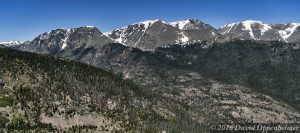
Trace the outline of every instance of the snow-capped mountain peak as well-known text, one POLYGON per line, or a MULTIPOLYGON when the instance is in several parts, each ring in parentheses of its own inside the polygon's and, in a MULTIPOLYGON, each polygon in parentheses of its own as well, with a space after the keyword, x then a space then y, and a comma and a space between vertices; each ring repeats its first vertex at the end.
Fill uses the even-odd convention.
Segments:
MULTIPOLYGON (((102 33, 109 38, 114 40, 116 42, 126 45, 127 39, 128 36, 133 34, 135 33, 139 33, 140 35, 139 39, 140 38, 144 35, 148 28, 155 23, 159 22, 164 23, 166 23, 165 22, 158 19, 153 19, 155 20, 149 20, 143 21, 126 26, 119 29, 115 29, 109 32, 102 33)), ((139 42, 135 42, 136 45, 139 42)))
POLYGON ((181 30, 186 30, 188 26, 189 27, 194 29, 198 29, 200 24, 204 25, 206 25, 197 19, 186 19, 188 20, 177 21, 168 23, 169 25, 173 25, 172 26, 177 28, 181 30))
POLYGON ((101 32, 95 27, 91 26, 82 26, 82 27, 67 29, 62 28, 49 31, 42 34, 41 34, 25 45, 19 46, 29 51, 35 50, 40 52, 38 53, 50 53, 48 52, 59 53, 65 51, 71 50, 74 48, 78 47, 82 48, 89 47, 95 47, 109 43, 113 42, 112 40, 108 38, 101 32))
POLYGON ((217 34, 216 30, 211 26, 200 21, 196 19, 189 19, 180 21, 170 22, 166 22, 161 20, 155 19, 157 20, 149 20, 132 24, 122 28, 113 30, 110 32, 105 33, 105 35, 117 42, 121 43, 128 46, 138 47, 145 50, 153 50, 158 47, 162 45, 173 43, 181 43, 185 44, 192 41, 204 40, 202 41, 210 40, 214 40, 217 34))
POLYGON ((95 26, 84 26, 87 28, 95 28, 95 26))
POLYGON ((239 38, 242 37, 242 39, 246 39, 250 38, 251 39, 258 40, 264 37, 264 34, 268 31, 273 29, 271 26, 271 25, 263 23, 262 21, 250 20, 244 20, 246 21, 232 23, 228 24, 225 25, 220 28, 219 31, 222 34, 231 34, 235 37, 239 38))
POLYGON ((252 26, 256 24, 260 25, 260 27, 259 27, 261 31, 261 35, 262 35, 267 31, 273 29, 267 24, 262 23, 262 21, 248 20, 242 22, 244 26, 245 30, 251 31, 249 32, 252 38, 253 37, 254 39, 253 30, 252 26))
POLYGON ((297 32, 297 29, 300 25, 300 23, 290 23, 285 25, 286 28, 282 30, 279 30, 279 32, 283 39, 287 40, 296 30, 297 32))
POLYGON ((137 23, 138 24, 143 24, 145 26, 145 30, 146 29, 152 24, 156 22, 161 21, 161 20, 156 19, 154 20, 148 20, 137 23))
POLYGON ((190 23, 190 19, 181 21, 170 22, 169 24, 175 27, 177 27, 182 30, 186 25, 190 23))
POLYGON ((279 24, 266 24, 261 21, 249 20, 245 20, 247 21, 238 22, 224 25, 219 30, 218 28, 219 33, 223 34, 224 35, 229 35, 233 38, 246 39, 262 40, 266 41, 273 40, 288 42, 298 42, 300 41, 299 37, 300 33, 300 23, 279 24))
POLYGON ((266 24, 265 24, 261 21, 251 20, 248 20, 244 21, 235 23, 227 24, 221 27, 222 28, 229 27, 231 28, 226 32, 230 32, 230 30, 232 30, 233 27, 239 25, 239 24, 243 25, 243 30, 251 31, 250 32, 250 34, 253 38, 254 36, 252 30, 253 32, 253 26, 255 25, 259 25, 258 29, 259 28, 260 28, 262 32, 263 33, 271 29, 272 29, 270 25, 266 24))
POLYGON ((4 45, 9 47, 18 45, 24 43, 21 41, 3 41, 5 42, 0 42, 0 44, 4 45))

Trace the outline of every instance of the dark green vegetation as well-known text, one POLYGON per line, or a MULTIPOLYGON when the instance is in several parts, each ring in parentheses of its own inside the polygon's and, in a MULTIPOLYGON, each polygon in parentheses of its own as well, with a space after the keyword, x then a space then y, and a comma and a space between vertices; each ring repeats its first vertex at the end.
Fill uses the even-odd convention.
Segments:
POLYGON ((300 58, 298 45, 277 42, 235 41, 207 46, 206 42, 187 45, 171 45, 165 48, 159 48, 152 52, 147 52, 115 43, 94 47, 71 49, 78 52, 62 51, 69 54, 51 54, 76 61, 66 60, 48 55, 38 55, 4 48, 0 48, 0 87, 3 92, 0 99, 2 107, 7 106, 12 107, 11 115, 3 114, 2 124, 11 129, 22 129, 26 127, 43 131, 62 130, 56 129, 57 125, 65 126, 67 130, 71 132, 95 130, 113 132, 111 131, 130 132, 134 131, 143 132, 159 132, 163 130, 171 132, 207 132, 207 124, 217 122, 236 122, 240 123, 263 122, 299 122, 299 116, 300 58), (72 121, 79 116, 85 123, 80 123, 72 121), (285 103, 293 106, 298 112, 292 110, 285 103), (71 125, 67 125, 59 121, 74 123, 71 125), (83 64, 75 61, 91 64, 95 67, 83 64), (107 72, 96 67, 111 71, 107 72), (265 95, 271 95, 275 100, 265 95))
POLYGON ((227 83, 236 84, 250 87, 256 89, 254 90, 265 94, 270 95, 277 99, 287 103, 300 110, 300 55, 299 44, 288 44, 280 42, 267 42, 245 41, 236 40, 231 42, 220 44, 215 44, 208 48, 202 48, 202 44, 195 44, 184 47, 178 46, 172 46, 169 48, 158 48, 155 54, 159 56, 173 55, 174 59, 173 61, 168 58, 163 58, 161 62, 167 62, 172 65, 181 69, 196 71, 201 73, 210 78, 227 83))
POLYGON ((151 129, 171 131, 177 131, 176 127, 184 124, 185 128, 180 129, 189 132, 203 131, 203 127, 198 124, 185 113, 186 109, 183 108, 181 104, 166 99, 150 92, 135 85, 130 80, 123 80, 121 75, 117 76, 102 70, 88 65, 73 61, 65 60, 47 55, 40 55, 14 50, 7 48, 0 48, 0 78, 5 85, 0 88, 3 95, 0 99, 1 107, 8 106, 12 110, 5 116, 1 114, 0 121, 1 128, 6 127, 1 131, 24 131, 33 130, 42 132, 49 131, 58 131, 63 129, 56 128, 55 124, 64 126, 58 122, 70 120, 74 117, 82 115, 82 119, 91 115, 96 118, 94 123, 81 125, 81 124, 68 125, 68 130, 73 132, 82 131, 82 132, 91 130, 128 132, 131 131, 152 131, 151 129), (171 106, 178 109, 178 115, 176 119, 168 119, 160 115, 159 112, 152 110, 158 103, 171 106), (51 124, 43 123, 54 116, 59 117, 60 119, 51 124))
POLYGON ((0 115, 0 128, 4 128, 5 126, 9 121, 10 120, 1 114, 0 115))
POLYGON ((2 107, 11 106, 13 103, 13 98, 9 96, 4 96, 0 98, 0 107, 2 107))

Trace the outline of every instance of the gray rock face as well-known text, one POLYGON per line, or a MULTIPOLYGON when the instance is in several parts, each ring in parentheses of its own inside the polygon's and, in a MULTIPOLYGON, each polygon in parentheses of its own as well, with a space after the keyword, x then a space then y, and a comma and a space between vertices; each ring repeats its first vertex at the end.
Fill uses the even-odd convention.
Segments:
POLYGON ((247 40, 251 39, 251 40, 272 41, 280 41, 294 43, 298 43, 300 38, 299 33, 300 24, 299 23, 279 24, 272 25, 270 24, 266 24, 260 21, 248 20, 247 21, 239 22, 235 23, 227 24, 218 29, 218 32, 223 35, 230 36, 233 38, 244 39, 242 40, 247 40))
POLYGON ((283 37, 286 41, 287 42, 289 42, 300 43, 300 23, 291 23, 283 25, 282 30, 279 31, 279 32, 283 37))
POLYGON ((158 47, 162 46, 166 44, 175 43, 186 43, 198 41, 213 41, 218 35, 217 31, 213 27, 198 20, 193 19, 189 19, 189 20, 173 22, 168 23, 160 20, 153 20, 136 23, 123 28, 114 30, 105 34, 116 42, 124 44, 131 47, 135 47, 139 48, 143 50, 153 50, 158 47))
POLYGON ((83 27, 71 29, 58 29, 47 32, 40 35, 33 40, 31 41, 15 47, 13 48, 20 49, 24 51, 25 51, 44 54, 61 55, 68 57, 81 56, 79 55, 85 52, 83 51, 87 49, 101 47, 102 45, 107 44, 112 42, 112 40, 107 37, 95 27, 88 26, 84 27, 83 27))

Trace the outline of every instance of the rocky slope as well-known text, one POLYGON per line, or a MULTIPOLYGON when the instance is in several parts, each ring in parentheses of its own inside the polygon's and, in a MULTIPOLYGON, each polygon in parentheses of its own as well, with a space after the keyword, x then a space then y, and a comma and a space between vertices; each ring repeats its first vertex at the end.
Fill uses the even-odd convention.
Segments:
POLYGON ((209 41, 213 41, 219 37, 217 31, 213 27, 198 20, 194 19, 190 19, 188 20, 173 22, 168 23, 161 20, 152 20, 136 23, 120 29, 116 29, 110 32, 105 33, 108 37, 114 40, 119 43, 125 44, 126 46, 135 47, 139 48, 143 50, 153 50, 158 47, 162 46, 166 44, 175 43, 181 43, 185 44, 190 42, 209 41))
POLYGON ((46 54, 59 55, 68 56, 72 57, 76 55, 77 56, 85 52, 83 49, 88 49, 93 47, 96 48, 100 47, 103 45, 113 42, 112 40, 107 37, 95 27, 91 26, 84 26, 86 27, 82 27, 70 29, 59 29, 53 30, 49 32, 44 33, 35 38, 31 41, 14 47, 12 48, 21 49, 25 51, 38 53, 42 54, 46 54))
POLYGON ((249 20, 235 23, 227 24, 223 26, 219 29, 218 30, 219 33, 225 35, 233 37, 231 38, 236 38, 246 40, 252 39, 250 40, 272 41, 280 41, 294 43, 299 43, 300 41, 299 42, 300 35, 299 37, 300 29, 300 23, 277 24, 271 25, 273 24, 266 24, 260 21, 249 20))
POLYGON ((113 30, 104 34, 116 42, 124 44, 131 47, 135 47, 139 48, 143 50, 153 50, 158 47, 168 44, 172 43, 183 44, 206 41, 211 42, 226 42, 232 39, 252 40, 269 41, 278 41, 294 43, 299 43, 299 29, 300 23, 276 24, 266 24, 260 21, 250 20, 235 23, 227 24, 218 29, 215 28, 196 19, 188 19, 188 20, 172 22, 167 22, 160 20, 151 20, 137 23, 118 29, 113 30))

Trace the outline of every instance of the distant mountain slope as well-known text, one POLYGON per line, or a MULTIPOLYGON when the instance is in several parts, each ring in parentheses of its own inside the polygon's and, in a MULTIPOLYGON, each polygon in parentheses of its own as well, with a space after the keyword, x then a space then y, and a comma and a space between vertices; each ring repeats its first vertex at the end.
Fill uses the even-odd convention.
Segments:
POLYGON ((24 43, 20 41, 7 41, 5 42, 0 42, 0 45, 4 45, 9 47, 18 45, 24 43))
MULTIPOLYGON (((198 43, 187 45, 171 45, 159 48, 152 52, 145 52, 136 48, 126 47, 120 44, 107 45, 95 54, 100 56, 93 56, 93 60, 87 61, 86 63, 102 68, 113 71, 122 72, 126 77, 134 80, 140 84, 147 84, 147 86, 155 85, 159 86, 160 82, 165 78, 169 79, 173 79, 174 75, 177 71, 195 72, 209 79, 213 79, 219 81, 232 84, 237 84, 250 87, 256 92, 258 92, 269 95, 283 102, 291 105, 298 110, 300 109, 299 100, 299 79, 300 71, 297 69, 300 67, 299 56, 299 45, 274 41, 275 42, 245 41, 238 40, 225 43, 217 43, 208 48, 202 47, 208 45, 204 43, 198 43), (149 75, 157 75, 148 79, 149 75), (166 73, 165 77, 160 74, 166 73)), ((173 82, 169 80, 165 83, 170 85, 173 82)), ((196 80, 193 84, 197 84, 196 80)), ((165 89, 157 89, 161 90, 165 89)))
POLYGON ((152 50, 163 45, 173 43, 185 43, 203 41, 214 41, 218 36, 217 31, 213 27, 198 20, 194 19, 190 19, 188 20, 180 21, 167 23, 161 20, 152 20, 136 23, 120 29, 116 29, 110 32, 105 33, 108 37, 116 41, 116 42, 124 44, 131 47, 135 47, 139 48, 143 50, 152 50))
POLYGON ((270 24, 266 24, 260 21, 248 20, 244 21, 235 23, 227 24, 221 27, 218 31, 221 34, 230 36, 234 38, 237 38, 246 40, 251 39, 251 40, 272 41, 280 41, 294 43, 299 43, 300 33, 300 23, 277 24, 274 25, 270 24))
MULTIPOLYGON (((204 48, 200 45, 197 44, 184 46, 180 45, 172 45, 169 47, 159 48, 153 52, 146 52, 136 48, 129 47, 119 44, 108 44, 95 53, 102 56, 96 56, 88 63, 101 68, 108 69, 114 72, 122 72, 125 78, 133 80, 137 84, 139 84, 145 88, 152 90, 159 95, 180 103, 184 104, 187 109, 189 114, 193 114, 200 123, 223 122, 294 122, 299 121, 300 115, 283 101, 287 101, 287 99, 281 99, 277 101, 268 96, 259 93, 256 89, 260 89, 260 86, 251 86, 252 88, 221 83, 217 81, 225 81, 216 77, 218 76, 207 75, 206 70, 212 71, 219 68, 210 67, 207 69, 195 69, 192 67, 199 67, 204 66, 203 62, 207 61, 205 57, 201 58, 201 54, 205 51, 209 51, 218 46, 218 45, 208 48, 204 48), (282 119, 277 116, 284 112, 293 112, 282 119), (235 116, 235 112, 240 112, 242 107, 246 114, 235 116), (216 81, 210 79, 218 79, 216 81), (271 99, 266 101, 263 99, 271 99), (247 110, 252 110, 249 112, 245 111, 247 110)), ((232 70, 224 66, 224 71, 226 72, 232 70)), ((269 92, 277 91, 277 89, 270 88, 269 92)), ((283 91, 288 93, 292 98, 293 94, 287 91, 283 91)), ((220 65, 227 63, 225 59, 220 65)), ((219 75, 225 79, 226 79, 226 75, 219 75)), ((237 82, 229 82, 236 84, 242 84, 237 82)), ((171 108, 169 111, 174 112, 171 108)), ((221 48, 223 44, 219 44, 221 48)), ((233 45, 230 43, 229 47, 233 45)), ((213 62, 217 64, 219 62, 213 62)))
POLYGON ((113 42, 112 40, 107 37, 95 27, 91 26, 84 26, 86 27, 82 27, 70 29, 59 29, 53 30, 49 32, 44 33, 35 38, 31 41, 14 47, 12 48, 21 49, 24 51, 39 53, 44 54, 48 54, 61 55, 70 56, 79 55, 80 53, 84 53, 83 49, 87 49, 92 47, 96 48, 109 43, 113 42))
POLYGON ((299 88, 300 70, 300 61, 299 59, 300 55, 299 44, 286 43, 274 41, 275 42, 247 41, 242 41, 238 40, 220 44, 215 44, 211 47, 207 49, 202 48, 201 43, 187 46, 186 47, 178 46, 171 46, 167 48, 158 48, 155 53, 158 55, 163 62, 168 62, 174 66, 178 67, 185 70, 191 70, 196 71, 210 78, 227 83, 237 84, 250 87, 255 89, 255 91, 270 95, 287 103, 300 110, 300 92, 299 88))
POLYGON ((218 29, 217 29, 196 19, 188 19, 188 20, 172 22, 167 22, 160 20, 153 20, 145 21, 129 25, 129 26, 118 29, 113 30, 104 34, 117 42, 127 45, 131 47, 135 47, 139 48, 143 50, 152 50, 165 44, 175 43, 180 44, 185 44, 189 43, 206 41, 211 42, 226 42, 232 39, 254 40, 267 41, 280 41, 294 43, 299 43, 300 35, 299 36, 300 30, 300 23, 276 24, 266 24, 260 21, 250 20, 235 23, 227 24, 218 29))

